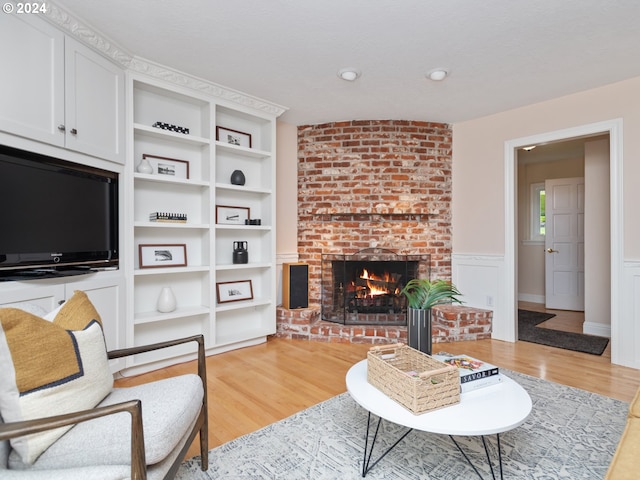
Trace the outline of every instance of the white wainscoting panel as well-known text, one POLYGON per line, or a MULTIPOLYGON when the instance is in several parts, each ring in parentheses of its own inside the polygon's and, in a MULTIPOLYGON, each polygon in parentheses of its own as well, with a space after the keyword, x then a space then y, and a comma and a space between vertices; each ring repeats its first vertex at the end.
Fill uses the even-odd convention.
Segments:
POLYGON ((493 311, 493 317, 492 338, 512 342, 516 341, 516 310, 510 307, 514 305, 514 299, 505 299, 506 283, 504 261, 504 255, 452 254, 452 281, 463 295, 463 299, 466 306, 481 308, 493 311))
POLYGON ((629 262, 625 261, 623 269, 623 296, 622 307, 619 311, 619 318, 613 319, 611 323, 612 359, 613 363, 634 368, 640 368, 640 262, 629 262))

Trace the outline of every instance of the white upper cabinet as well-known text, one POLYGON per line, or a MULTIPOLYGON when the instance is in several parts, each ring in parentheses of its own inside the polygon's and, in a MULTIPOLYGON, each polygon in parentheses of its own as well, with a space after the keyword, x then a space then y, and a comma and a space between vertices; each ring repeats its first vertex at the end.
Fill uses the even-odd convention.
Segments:
POLYGON ((124 120, 125 104, 124 87, 125 83, 124 72, 112 63, 71 38, 66 37, 65 45, 65 146, 70 149, 121 163, 125 161, 124 132, 124 120))
POLYGON ((124 133, 124 72, 105 58, 85 47, 36 16, 0 15, 0 60, 7 68, 3 77, 0 92, 0 130, 39 141, 120 163, 125 162, 124 133))
POLYGON ((4 72, 2 76, 0 92, 0 130, 55 145, 64 146, 64 136, 58 129, 58 125, 64 124, 64 34, 44 21, 26 16, 2 14, 0 18, 0 58, 4 72))

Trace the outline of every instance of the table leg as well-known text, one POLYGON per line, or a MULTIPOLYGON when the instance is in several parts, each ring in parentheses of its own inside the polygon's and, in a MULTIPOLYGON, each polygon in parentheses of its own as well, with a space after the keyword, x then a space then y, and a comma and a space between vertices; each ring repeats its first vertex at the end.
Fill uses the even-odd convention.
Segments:
POLYGON ((365 442, 363 464, 362 475, 363 479, 369 471, 376 466, 379 461, 383 458, 397 445, 413 430, 411 428, 406 432, 376 460, 370 465, 374 447, 378 434, 382 419, 381 417, 378 417, 378 421, 369 451, 368 449, 368 444, 370 432, 371 420, 371 412, 368 412, 367 427, 365 437, 365 442))
MULTIPOLYGON (((450 437, 458 449, 475 472, 481 480, 484 479, 480 473, 463 450, 454 437, 450 435, 450 437)), ((483 445, 488 463, 491 471, 491 475, 494 480, 496 479, 495 473, 486 442, 485 437, 486 436, 482 436, 483 445)), ((497 433, 497 440, 498 456, 500 471, 500 479, 503 480, 503 469, 501 451, 500 439, 500 435, 497 433)))

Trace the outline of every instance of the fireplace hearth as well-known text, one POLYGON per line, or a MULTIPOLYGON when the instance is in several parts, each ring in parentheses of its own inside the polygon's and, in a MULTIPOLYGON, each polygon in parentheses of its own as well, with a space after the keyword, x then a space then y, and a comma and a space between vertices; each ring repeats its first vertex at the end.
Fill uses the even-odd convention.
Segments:
POLYGON ((410 278, 429 277, 430 263, 430 255, 400 255, 388 250, 372 248, 363 250, 351 255, 337 254, 323 254, 321 270, 321 312, 323 320, 349 325, 406 325, 406 298, 399 293, 410 278))

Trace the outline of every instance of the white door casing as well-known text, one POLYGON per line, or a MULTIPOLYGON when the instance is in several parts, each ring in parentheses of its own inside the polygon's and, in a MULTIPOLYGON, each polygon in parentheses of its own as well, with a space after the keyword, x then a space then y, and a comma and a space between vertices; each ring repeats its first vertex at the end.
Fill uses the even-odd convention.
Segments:
POLYGON ((584 311, 584 305, 584 178, 551 179, 545 181, 546 203, 545 263, 545 290, 546 308, 554 309, 584 311))

